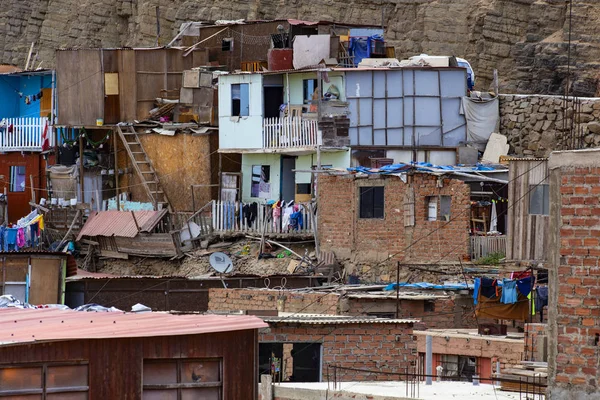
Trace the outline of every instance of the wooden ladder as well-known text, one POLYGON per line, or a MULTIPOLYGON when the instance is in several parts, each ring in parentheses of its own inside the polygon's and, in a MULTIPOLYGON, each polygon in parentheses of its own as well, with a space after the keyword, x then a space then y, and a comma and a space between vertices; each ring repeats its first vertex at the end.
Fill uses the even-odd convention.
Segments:
POLYGON ((117 125, 117 131, 130 158, 140 180, 146 191, 156 210, 167 208, 172 213, 172 207, 161 185, 157 174, 140 141, 137 133, 132 126, 128 126, 125 132, 122 130, 122 126, 117 125))

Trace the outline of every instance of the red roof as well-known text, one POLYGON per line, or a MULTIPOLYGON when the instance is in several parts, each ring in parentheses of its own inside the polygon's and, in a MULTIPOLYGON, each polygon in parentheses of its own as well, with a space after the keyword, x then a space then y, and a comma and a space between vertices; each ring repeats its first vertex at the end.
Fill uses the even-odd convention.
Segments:
POLYGON ((126 338, 189 335, 264 328, 269 326, 264 322, 255 316, 235 315, 202 315, 196 314, 178 315, 162 312, 133 313, 117 312, 93 312, 53 309, 28 309, 6 308, 0 310, 0 345, 67 340, 91 339, 126 338))
POLYGON ((137 211, 133 212, 117 211, 105 211, 92 213, 81 230, 77 239, 78 240, 85 236, 113 236, 133 238, 138 235, 138 225, 141 232, 150 232, 166 214, 168 210, 164 209, 160 211, 137 211), (135 214, 135 221, 133 216, 135 214))

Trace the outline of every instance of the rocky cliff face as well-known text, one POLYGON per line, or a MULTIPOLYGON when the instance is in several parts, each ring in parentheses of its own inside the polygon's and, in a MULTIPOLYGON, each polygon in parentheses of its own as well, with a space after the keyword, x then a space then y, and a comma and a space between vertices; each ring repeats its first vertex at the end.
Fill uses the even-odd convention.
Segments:
MULTIPOLYGON (((455 55, 469 59, 478 74, 478 88, 487 90, 495 68, 499 70, 502 92, 558 94, 563 92, 567 74, 568 5, 566 0, 320 0, 311 2, 296 0, 80 0, 0 0, 0 40, 1 62, 23 65, 32 41, 36 42, 37 60, 35 65, 53 66, 55 48, 84 47, 151 46, 156 42, 156 6, 160 4, 161 45, 169 42, 183 22, 191 20, 298 18, 312 20, 330 20, 377 24, 384 20, 388 42, 396 47, 398 58, 423 53, 438 55, 455 55)), ((573 8, 572 62, 574 77, 572 84, 576 95, 591 96, 596 94, 600 54, 600 3, 596 0, 577 0, 573 8)))

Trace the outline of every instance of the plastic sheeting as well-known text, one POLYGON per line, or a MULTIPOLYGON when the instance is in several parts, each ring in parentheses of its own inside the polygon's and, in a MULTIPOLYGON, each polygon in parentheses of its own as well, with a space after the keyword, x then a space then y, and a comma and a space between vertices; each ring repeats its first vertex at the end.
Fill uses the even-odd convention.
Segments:
POLYGON ((464 114, 467 124, 467 143, 472 145, 481 151, 484 151, 491 134, 497 132, 497 128, 499 120, 499 100, 497 97, 492 99, 473 99, 469 97, 462 97, 462 108, 461 113, 464 114))

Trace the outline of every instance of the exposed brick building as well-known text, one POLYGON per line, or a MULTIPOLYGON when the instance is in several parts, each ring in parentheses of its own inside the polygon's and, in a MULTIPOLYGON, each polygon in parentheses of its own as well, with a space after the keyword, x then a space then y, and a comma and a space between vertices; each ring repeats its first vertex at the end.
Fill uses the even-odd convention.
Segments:
POLYGON ((406 184, 400 177, 385 175, 369 175, 365 177, 354 175, 319 175, 318 202, 319 206, 318 232, 322 250, 334 252, 338 258, 362 261, 381 261, 387 259, 420 262, 456 261, 469 253, 469 223, 470 191, 469 186, 460 180, 444 178, 424 173, 407 174, 406 184), (411 243, 415 243, 409 249, 405 250, 411 243))
POLYGON ((549 399, 600 399, 599 385, 600 371, 598 364, 600 351, 600 149, 552 153, 549 160, 550 176, 550 204, 549 257, 549 393, 549 399))
MULTIPOLYGON (((328 365, 334 364, 340 367, 404 373, 416 365, 417 357, 416 341, 413 335, 413 324, 417 320, 385 320, 362 317, 321 316, 291 315, 287 316, 271 317, 264 317, 265 322, 269 323, 269 327, 259 331, 261 374, 267 372, 263 366, 268 360, 268 354, 272 352, 282 358, 283 381, 289 379, 300 381, 319 381, 328 380, 328 365)), ((340 369, 337 375, 338 381, 398 380, 400 376, 374 374, 340 369)))

